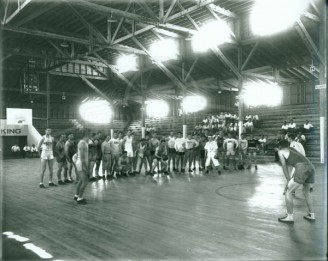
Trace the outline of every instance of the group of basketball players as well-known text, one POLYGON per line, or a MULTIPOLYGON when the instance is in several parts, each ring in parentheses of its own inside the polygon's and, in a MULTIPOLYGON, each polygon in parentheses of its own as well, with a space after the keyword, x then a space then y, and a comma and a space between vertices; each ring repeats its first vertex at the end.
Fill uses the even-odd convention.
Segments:
MULTIPOLYGON (((76 146, 73 134, 69 134, 67 140, 65 135, 61 135, 54 147, 54 139, 51 135, 51 130, 47 129, 38 146, 40 154, 42 168, 40 178, 40 187, 45 188, 43 181, 47 163, 49 167, 49 186, 57 186, 53 181, 53 163, 55 157, 58 164, 57 176, 59 185, 73 182, 72 175, 73 167, 75 170, 77 182, 74 198, 78 204, 87 204, 83 194, 88 182, 100 179, 109 179, 140 173, 143 166, 146 174, 154 175, 156 167, 158 173, 169 175, 171 170, 177 173, 185 171, 185 167, 188 163, 189 172, 195 171, 197 164, 200 171, 205 170, 205 174, 209 173, 212 163, 220 176, 221 172, 218 168, 220 164, 218 159, 222 160, 224 169, 228 169, 231 158, 234 170, 237 170, 237 158, 239 162, 238 168, 243 170, 247 154, 249 162, 247 169, 251 168, 252 158, 257 170, 256 154, 259 150, 259 143, 252 135, 248 140, 243 133, 238 141, 229 132, 226 137, 222 131, 217 135, 193 135, 189 134, 183 139, 181 131, 175 135, 172 131, 168 136, 158 137, 154 132, 138 142, 131 131, 127 131, 126 136, 121 133, 113 133, 113 137, 108 136, 104 137, 101 132, 89 136, 87 132, 76 146), (102 175, 98 172, 102 161, 102 175), (64 181, 60 178, 63 169, 64 181), (95 177, 93 175, 95 168, 95 177)), ((305 156, 305 152, 299 147, 303 145, 294 142, 294 137, 290 136, 287 140, 283 139, 278 145, 277 151, 287 183, 284 193, 288 213, 278 221, 289 223, 294 223, 293 208, 293 195, 296 189, 302 185, 309 212, 304 218, 310 221, 315 221, 311 192, 314 181, 315 170, 312 164, 305 156), (287 166, 292 166, 293 170, 289 172, 287 166)))

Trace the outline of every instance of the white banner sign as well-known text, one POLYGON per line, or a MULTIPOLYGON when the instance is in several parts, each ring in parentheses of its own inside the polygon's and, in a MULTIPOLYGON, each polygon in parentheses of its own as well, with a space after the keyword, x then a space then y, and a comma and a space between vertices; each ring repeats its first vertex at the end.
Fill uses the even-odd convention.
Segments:
POLYGON ((8 108, 6 109, 7 119, 7 124, 11 124, 18 125, 16 124, 27 125, 32 125, 32 109, 28 109, 12 108, 8 108))
POLYGON ((315 89, 326 89, 326 84, 321 84, 319 85, 315 85, 315 89))
POLYGON ((6 120, 0 120, 0 136, 27 136, 28 134, 28 126, 26 125, 9 125, 6 120))

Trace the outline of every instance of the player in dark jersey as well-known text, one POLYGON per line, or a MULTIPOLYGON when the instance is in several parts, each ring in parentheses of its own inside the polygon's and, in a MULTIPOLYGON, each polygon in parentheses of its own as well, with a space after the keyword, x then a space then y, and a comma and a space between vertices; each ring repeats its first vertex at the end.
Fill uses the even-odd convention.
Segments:
POLYGON ((100 179, 102 178, 99 174, 99 170, 102 159, 103 154, 102 153, 102 146, 101 146, 103 141, 104 141, 103 137, 102 132, 98 132, 98 134, 96 136, 96 154, 95 171, 96 179, 100 179))
POLYGON ((67 164, 65 152, 64 148, 65 146, 66 135, 64 134, 63 133, 60 137, 60 138, 55 147, 56 149, 56 159, 58 166, 57 176, 59 185, 64 185, 65 183, 66 182, 62 181, 61 176, 62 169, 64 169, 63 176, 64 176, 64 180, 67 180, 67 173, 68 169, 67 164))
POLYGON ((315 219, 312 196, 310 190, 311 184, 313 184, 315 180, 315 169, 311 162, 304 156, 293 148, 290 148, 289 142, 286 140, 282 140, 279 144, 278 154, 280 161, 282 165, 283 172, 286 178, 287 182, 287 189, 285 194, 285 198, 287 210, 287 215, 283 217, 278 219, 281 223, 282 222, 294 223, 293 208, 293 198, 292 193, 299 187, 303 184, 303 191, 308 209, 308 214, 304 218, 310 221, 314 221, 315 219), (295 168, 294 176, 291 176, 288 170, 288 166, 291 166, 295 168))
POLYGON ((98 141, 96 133, 92 133, 91 137, 88 142, 88 150, 89 168, 89 181, 95 181, 98 179, 95 177, 93 177, 93 171, 94 167, 97 157, 97 147, 98 141))
POLYGON ((248 150, 249 164, 247 168, 247 169, 251 169, 252 159, 254 163, 255 164, 255 168, 257 171, 257 153, 259 150, 259 144, 258 140, 253 137, 253 135, 251 135, 250 139, 248 141, 248 150))
POLYGON ((65 179, 64 182, 67 183, 73 182, 72 175, 72 170, 74 166, 75 171, 76 179, 78 179, 78 176, 75 165, 72 159, 73 155, 77 152, 77 149, 76 144, 74 140, 74 134, 70 133, 68 135, 68 139, 65 144, 65 151, 66 159, 68 163, 68 179, 65 179))

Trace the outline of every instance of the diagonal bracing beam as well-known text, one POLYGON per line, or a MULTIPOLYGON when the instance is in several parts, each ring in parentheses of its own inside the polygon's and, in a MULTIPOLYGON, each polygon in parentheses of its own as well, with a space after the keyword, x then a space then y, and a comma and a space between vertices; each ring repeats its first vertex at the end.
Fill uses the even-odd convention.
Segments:
POLYGON ((111 99, 101 91, 93 84, 84 76, 80 75, 79 77, 92 89, 97 93, 111 104, 113 104, 113 100, 111 99))
POLYGON ((297 22, 296 28, 300 36, 307 47, 312 54, 312 50, 313 51, 323 65, 325 66, 324 58, 315 44, 312 39, 310 35, 306 29, 304 25, 300 19, 298 19, 297 22))
POLYGON ((164 17, 162 22, 165 23, 167 20, 169 16, 173 10, 175 6, 178 1, 179 0, 173 0, 171 4, 164 17))
POLYGON ((18 15, 22 13, 24 9, 25 9, 29 6, 32 4, 30 3, 34 0, 26 0, 23 4, 19 5, 17 9, 6 19, 5 24, 7 24, 14 20, 18 15))
POLYGON ((246 66, 254 53, 259 44, 259 41, 257 41, 255 45, 253 47, 251 51, 244 62, 241 67, 241 71, 243 71, 243 70, 246 66))

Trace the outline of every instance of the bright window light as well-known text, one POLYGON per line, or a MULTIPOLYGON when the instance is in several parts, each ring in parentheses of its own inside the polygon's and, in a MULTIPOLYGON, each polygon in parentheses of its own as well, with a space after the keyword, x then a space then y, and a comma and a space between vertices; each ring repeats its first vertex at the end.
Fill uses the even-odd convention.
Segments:
POLYGON ((259 35, 269 35, 277 33, 285 30, 292 26, 294 23, 307 8, 309 4, 310 0, 256 0, 255 4, 251 12, 250 17, 250 23, 253 33, 259 35))
POLYGON ((147 100, 149 101, 145 101, 146 107, 146 112, 148 117, 155 118, 160 118, 168 116, 169 110, 169 108, 168 103, 162 100, 147 100))
POLYGON ((173 39, 165 39, 153 43, 150 48, 149 52, 151 56, 154 60, 162 62, 170 60, 177 59, 179 54, 178 45, 177 41, 173 39))
POLYGON ((112 115, 112 110, 109 103, 107 101, 103 100, 95 100, 93 101, 88 101, 84 103, 82 103, 79 109, 80 114, 83 119, 89 122, 94 123, 103 124, 110 123, 110 122, 112 115))
POLYGON ((183 99, 182 103, 182 107, 184 112, 187 113, 192 113, 205 109, 207 102, 205 98, 201 96, 187 96, 183 99))
POLYGON ((192 41, 192 47, 195 52, 204 52, 213 47, 215 47, 226 42, 230 41, 232 33, 228 25, 225 21, 221 20, 217 21, 210 22, 201 27, 199 31, 193 36, 192 41))
POLYGON ((117 68, 120 73, 124 73, 130 71, 137 71, 138 69, 137 62, 137 58, 135 55, 131 54, 132 55, 122 55, 118 58, 117 63, 117 68))
POLYGON ((251 106, 255 107, 260 106, 275 106, 280 105, 282 101, 283 93, 282 88, 275 83, 257 82, 252 82, 245 86, 242 94, 244 99, 244 102, 246 106, 251 106))

